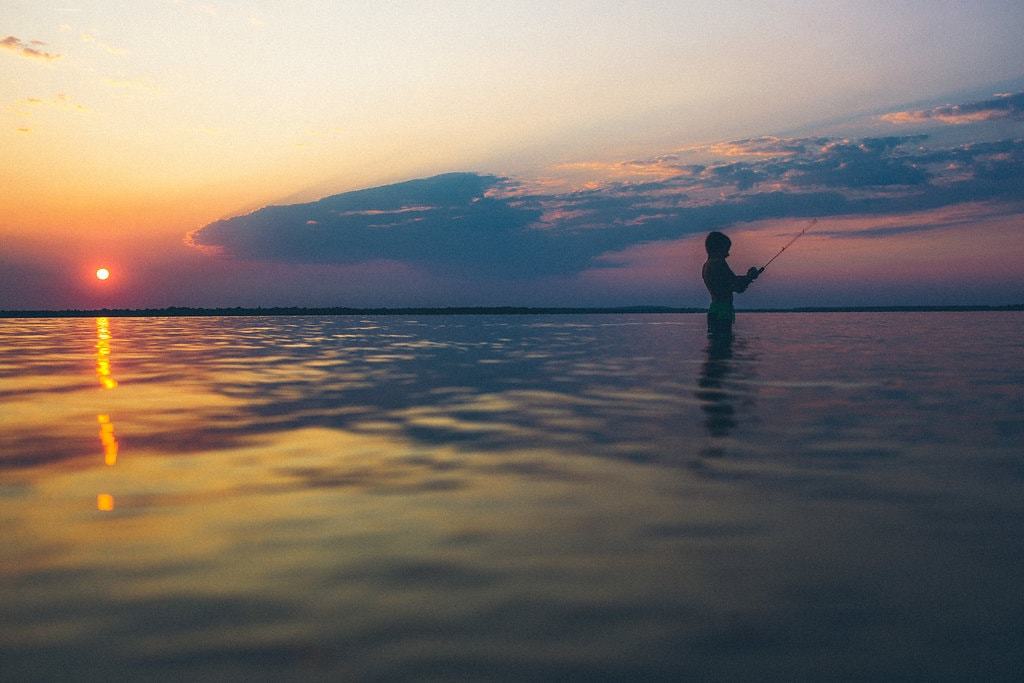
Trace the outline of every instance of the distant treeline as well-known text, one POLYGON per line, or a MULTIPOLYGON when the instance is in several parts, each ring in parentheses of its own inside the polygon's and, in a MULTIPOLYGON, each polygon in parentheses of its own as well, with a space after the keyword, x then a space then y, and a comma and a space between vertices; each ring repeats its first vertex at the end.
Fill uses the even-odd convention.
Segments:
POLYGON ((975 312, 1024 311, 1024 304, 1009 304, 1005 305, 938 306, 858 306, 836 307, 807 307, 754 309, 740 310, 740 312, 753 313, 817 313, 840 312, 975 312))
MULTIPOLYGON (((506 307, 438 307, 370 308, 329 307, 323 308, 288 307, 251 308, 247 307, 211 308, 170 307, 158 309, 120 309, 0 311, 0 318, 115 317, 243 316, 338 316, 417 315, 536 315, 597 314, 661 314, 704 313, 706 308, 685 308, 650 306, 604 307, 506 307)), ((993 306, 879 306, 778 308, 766 309, 743 309, 741 313, 820 313, 843 312, 957 312, 980 311, 1024 311, 1024 303, 993 306)))
POLYGON ((614 307, 601 308, 591 307, 506 307, 412 307, 390 308, 308 307, 261 307, 205 308, 171 307, 159 309, 104 309, 49 311, 0 311, 0 317, 167 317, 190 316, 356 316, 379 315, 539 315, 562 314, 618 314, 641 313, 702 313, 707 309, 699 308, 679 308, 648 306, 614 307))

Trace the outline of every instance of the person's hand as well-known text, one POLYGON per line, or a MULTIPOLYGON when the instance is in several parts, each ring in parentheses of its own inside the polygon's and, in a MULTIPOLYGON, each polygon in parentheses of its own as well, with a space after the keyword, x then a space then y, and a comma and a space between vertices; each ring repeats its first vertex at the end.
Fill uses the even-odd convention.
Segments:
POLYGON ((752 267, 747 271, 747 276, 751 281, 756 280, 762 271, 756 267, 752 267))

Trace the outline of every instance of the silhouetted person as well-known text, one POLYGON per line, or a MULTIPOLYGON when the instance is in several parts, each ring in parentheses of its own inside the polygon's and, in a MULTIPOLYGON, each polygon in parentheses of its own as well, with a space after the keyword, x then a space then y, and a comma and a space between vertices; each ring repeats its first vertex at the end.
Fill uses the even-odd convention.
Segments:
POLYGON ((731 240, 723 233, 715 231, 708 234, 705 243, 708 258, 702 269, 703 280, 711 295, 712 300, 707 314, 708 334, 712 336, 731 336, 735 313, 733 305, 733 293, 741 293, 759 276, 760 270, 755 267, 750 268, 745 276, 736 276, 726 261, 731 247, 731 240))

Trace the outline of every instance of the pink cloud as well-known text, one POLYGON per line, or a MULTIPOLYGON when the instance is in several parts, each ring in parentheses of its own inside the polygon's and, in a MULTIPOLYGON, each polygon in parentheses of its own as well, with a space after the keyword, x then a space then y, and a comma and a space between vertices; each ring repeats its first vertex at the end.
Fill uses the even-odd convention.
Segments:
POLYGON ((937 106, 930 109, 898 111, 882 115, 881 120, 897 124, 918 123, 933 120, 952 125, 958 125, 1004 119, 1024 119, 1024 93, 1000 93, 991 99, 973 103, 937 106))
POLYGON ((333 211, 340 216, 369 216, 386 215, 432 211, 438 207, 423 205, 417 205, 415 206, 406 206, 396 209, 374 209, 347 211, 333 211))
POLYGON ((42 42, 34 40, 26 43, 11 34, 0 40, 0 47, 9 51, 21 57, 45 61, 52 61, 60 58, 61 55, 43 51, 31 46, 32 45, 42 46, 46 44, 42 42))

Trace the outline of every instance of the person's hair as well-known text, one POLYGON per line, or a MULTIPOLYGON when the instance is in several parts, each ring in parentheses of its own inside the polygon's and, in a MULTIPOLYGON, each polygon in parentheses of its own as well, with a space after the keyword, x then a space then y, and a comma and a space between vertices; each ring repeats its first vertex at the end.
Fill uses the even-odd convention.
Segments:
POLYGON ((715 231, 708 234, 705 241, 705 247, 709 256, 718 256, 727 254, 731 246, 731 240, 725 234, 715 231))

